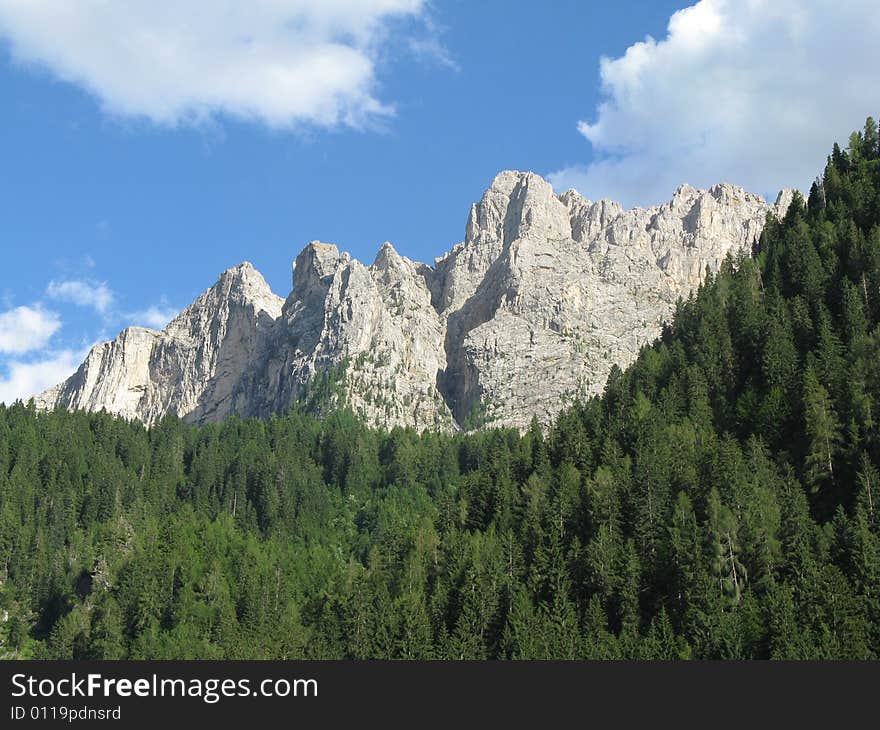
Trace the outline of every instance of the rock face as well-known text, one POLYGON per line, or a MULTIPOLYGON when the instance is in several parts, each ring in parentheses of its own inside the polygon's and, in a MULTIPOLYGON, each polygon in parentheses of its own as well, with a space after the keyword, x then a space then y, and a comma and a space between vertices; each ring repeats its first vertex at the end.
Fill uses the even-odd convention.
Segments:
POLYGON ((247 262, 223 273, 216 283, 161 331, 138 327, 127 327, 112 341, 95 346, 76 372, 68 380, 36 397, 36 406, 43 408, 63 407, 70 409, 105 410, 116 415, 152 423, 168 413, 178 414, 196 422, 222 419, 232 413, 232 396, 253 355, 267 347, 266 336, 281 313, 283 300, 272 293, 262 276, 247 262))
POLYGON ((324 384, 324 407, 345 404, 374 425, 450 430, 484 425, 526 428, 534 416, 545 425, 571 399, 601 392, 612 365, 629 365, 642 345, 656 337, 678 298, 687 296, 700 282, 707 268, 715 271, 728 253, 748 249, 761 232, 767 213, 783 216, 791 200, 791 191, 781 192, 774 206, 736 186, 722 184, 703 191, 682 185, 668 203, 648 209, 624 209, 612 200, 590 201, 571 190, 557 197, 548 183, 534 173, 501 172, 468 216, 465 239, 431 267, 408 260, 386 242, 368 267, 329 244, 312 241, 294 261, 292 293, 282 302, 249 263, 230 270, 162 331, 129 327, 113 341, 96 346, 73 377, 37 397, 37 406, 102 410, 151 423, 170 412, 196 423, 219 420, 231 414, 266 417, 311 396, 317 383, 324 384))
POLYGON ((391 427, 397 425, 447 429, 455 427, 450 412, 436 386, 437 374, 445 369, 444 320, 431 303, 430 282, 433 270, 399 255, 388 242, 381 247, 373 264, 368 267, 326 243, 312 242, 294 260, 293 288, 274 327, 272 343, 254 363, 241 390, 236 409, 241 415, 264 416, 287 409, 319 375, 334 372, 346 404, 371 423, 391 427))
POLYGON ((624 210, 614 201, 590 202, 572 190, 556 198, 547 182, 531 173, 504 172, 498 175, 481 202, 472 208, 465 241, 437 264, 440 312, 447 318, 447 370, 440 382, 456 421, 509 425, 524 428, 533 415, 546 424, 568 399, 601 392, 612 365, 628 365, 642 345, 656 337, 679 296, 686 297, 700 282, 707 268, 716 271, 728 252, 748 249, 761 232, 768 212, 780 213, 791 197, 781 193, 778 208, 732 185, 717 185, 704 192, 682 185, 667 204, 653 208, 624 210))

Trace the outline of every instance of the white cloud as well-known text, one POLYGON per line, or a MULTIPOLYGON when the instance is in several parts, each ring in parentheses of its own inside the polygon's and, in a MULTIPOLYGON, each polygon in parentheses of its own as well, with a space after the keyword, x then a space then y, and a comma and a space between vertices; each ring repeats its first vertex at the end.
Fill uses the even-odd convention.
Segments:
POLYGON ((0 313, 0 353, 20 354, 45 347, 52 336, 61 326, 61 320, 57 314, 39 307, 20 306, 13 309, 0 313))
POLYGON ((150 306, 145 309, 129 313, 125 316, 132 321, 134 325, 144 326, 155 329, 162 329, 180 312, 168 306, 164 302, 158 305, 154 305, 150 306))
POLYGON ((77 84, 100 99, 105 109, 112 114, 145 118, 163 125, 203 122, 221 114, 258 121, 277 129, 308 123, 322 126, 362 125, 391 111, 376 95, 376 65, 381 49, 402 20, 422 18, 426 0, 159 0, 79 0, 70 3, 53 0, 0 0, 0 36, 6 36, 15 60, 43 67, 64 81, 77 84))
POLYGON ((32 362, 14 361, 7 363, 8 375, 0 379, 0 402, 11 404, 18 399, 25 400, 59 383, 75 372, 88 350, 77 352, 70 350, 63 350, 55 353, 48 353, 41 359, 32 362))
POLYGON ((592 144, 593 158, 589 164, 569 167, 549 175, 557 191, 573 187, 589 198, 612 197, 626 204, 652 204, 666 199, 681 182, 703 187, 719 181, 732 182, 766 195, 784 187, 806 188, 820 171, 834 141, 846 142, 852 129, 861 127, 867 115, 880 115, 880 85, 876 80, 880 61, 880 6, 873 0, 704 0, 671 16, 665 40, 634 43, 619 59, 602 58, 600 70, 604 100, 597 108, 593 122, 581 121, 577 128, 592 144))
POLYGON ((50 281, 46 291, 47 296, 56 300, 70 302, 79 306, 90 307, 103 314, 107 312, 114 302, 114 294, 105 282, 92 282, 80 280, 67 280, 62 282, 50 281))

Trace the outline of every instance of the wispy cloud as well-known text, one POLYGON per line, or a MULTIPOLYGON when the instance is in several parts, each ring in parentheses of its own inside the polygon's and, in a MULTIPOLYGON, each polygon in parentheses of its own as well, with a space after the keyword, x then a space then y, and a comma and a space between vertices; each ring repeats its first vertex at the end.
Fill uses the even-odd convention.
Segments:
POLYGON ((651 204, 665 199, 681 182, 704 187, 720 181, 734 182, 764 195, 785 187, 807 188, 821 168, 832 141, 848 139, 850 131, 880 109, 880 87, 876 79, 880 56, 880 7, 875 0, 748 0, 704 0, 671 16, 666 38, 658 41, 650 37, 629 47, 620 58, 602 58, 600 70, 604 98, 591 120, 581 121, 576 127, 592 146, 592 161, 554 172, 549 176, 557 191, 573 187, 589 198, 612 197, 626 204, 651 204))
POLYGON ((289 0, 128 0, 110 3, 99 0, 60 2, 53 0, 0 0, 0 34, 8 39, 14 59, 42 66, 61 80, 76 84, 98 98, 109 114, 143 118, 162 125, 201 124, 223 114, 254 121, 279 130, 303 125, 360 127, 392 112, 391 106, 377 98, 377 63, 383 46, 391 42, 403 19, 419 24, 424 16, 425 0, 289 0))
POLYGON ((459 63, 453 57, 449 51, 439 38, 433 35, 428 37, 418 38, 409 38, 408 45, 410 52, 418 58, 422 59, 427 59, 455 71, 461 71, 459 63))
POLYGON ((44 348, 48 343, 50 339, 61 327, 61 319, 57 313, 44 309, 40 306, 20 306, 0 313, 0 353, 9 354, 21 354, 44 348))
POLYGON ((115 295, 109 287, 106 282, 94 282, 83 280, 67 280, 63 281, 51 281, 46 290, 46 295, 51 299, 68 302, 85 307, 90 307, 102 314, 106 314, 114 303, 115 295))
POLYGON ((125 317, 131 324, 144 326, 155 329, 163 329, 179 312, 175 309, 169 306, 164 299, 157 305, 152 305, 144 309, 132 312, 126 314, 125 317))

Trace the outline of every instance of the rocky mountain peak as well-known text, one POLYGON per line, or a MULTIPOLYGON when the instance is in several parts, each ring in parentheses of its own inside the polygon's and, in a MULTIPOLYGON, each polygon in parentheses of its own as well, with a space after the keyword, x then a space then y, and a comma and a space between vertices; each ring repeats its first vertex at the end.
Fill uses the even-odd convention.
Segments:
POLYGON ((386 271, 399 268, 403 265, 404 259, 394 248, 390 242, 386 241, 382 245, 377 253, 373 263, 372 268, 378 271, 386 271))
POLYGON ((216 294, 230 297, 241 303, 249 304, 273 314, 275 317, 280 312, 279 305, 283 300, 272 292, 271 288, 262 275, 250 262, 245 262, 224 271, 210 291, 216 294))
POLYGON ((246 309, 247 313, 243 315, 248 321, 253 320, 254 324, 265 327, 280 315, 284 300, 273 293, 264 278, 253 266, 250 262, 244 262, 223 272, 213 286, 204 292, 190 305, 167 325, 164 332, 172 336, 200 339, 210 323, 228 320, 232 311, 246 309))
POLYGON ((774 204, 774 212, 780 219, 784 216, 788 209, 794 197, 795 193, 800 193, 796 189, 788 188, 779 191, 774 204))
POLYGON ((569 233, 565 205, 556 197, 550 184, 536 173, 506 170, 497 175, 479 203, 473 205, 466 228, 465 243, 487 243, 504 245, 529 235, 548 237, 566 237, 569 233))
POLYGON ((567 208, 555 195, 551 185, 541 177, 533 173, 524 173, 511 193, 504 225, 504 237, 506 243, 525 238, 544 240, 559 240, 571 237, 571 228, 567 208))
POLYGON ((249 261, 245 261, 228 269, 221 274, 215 286, 228 286, 229 290, 235 292, 240 292, 244 295, 255 295, 262 296, 267 292, 271 291, 262 274, 249 261))
POLYGON ((683 183, 675 190, 670 202, 670 206, 674 208, 690 202, 699 194, 697 190, 689 184, 683 183))
POLYGON ((560 195, 559 199, 568 210, 571 236, 575 241, 587 241, 592 239, 613 220, 623 212, 622 206, 615 201, 604 199, 594 202, 588 200, 572 189, 560 195))
POLYGON ((320 287, 326 284, 328 279, 332 277, 343 258, 348 258, 347 254, 340 255, 336 245, 313 240, 303 249, 293 262, 292 286, 294 290, 307 291, 316 286, 320 287))

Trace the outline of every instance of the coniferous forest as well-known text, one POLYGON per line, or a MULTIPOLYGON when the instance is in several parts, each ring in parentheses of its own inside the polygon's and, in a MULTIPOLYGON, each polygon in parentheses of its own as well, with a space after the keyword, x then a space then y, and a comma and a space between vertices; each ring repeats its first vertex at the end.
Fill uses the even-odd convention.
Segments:
POLYGON ((836 146, 806 200, 797 196, 784 220, 770 220, 751 254, 728 259, 677 312, 661 336, 626 372, 614 369, 603 396, 572 406, 546 432, 489 430, 457 435, 370 430, 344 410, 318 420, 300 409, 269 421, 237 420, 196 428, 169 417, 152 429, 99 414, 35 411, 32 404, 0 408, 0 655, 24 658, 625 658, 629 659, 876 658, 880 655, 880 411, 880 138, 871 118, 844 149, 836 146))

